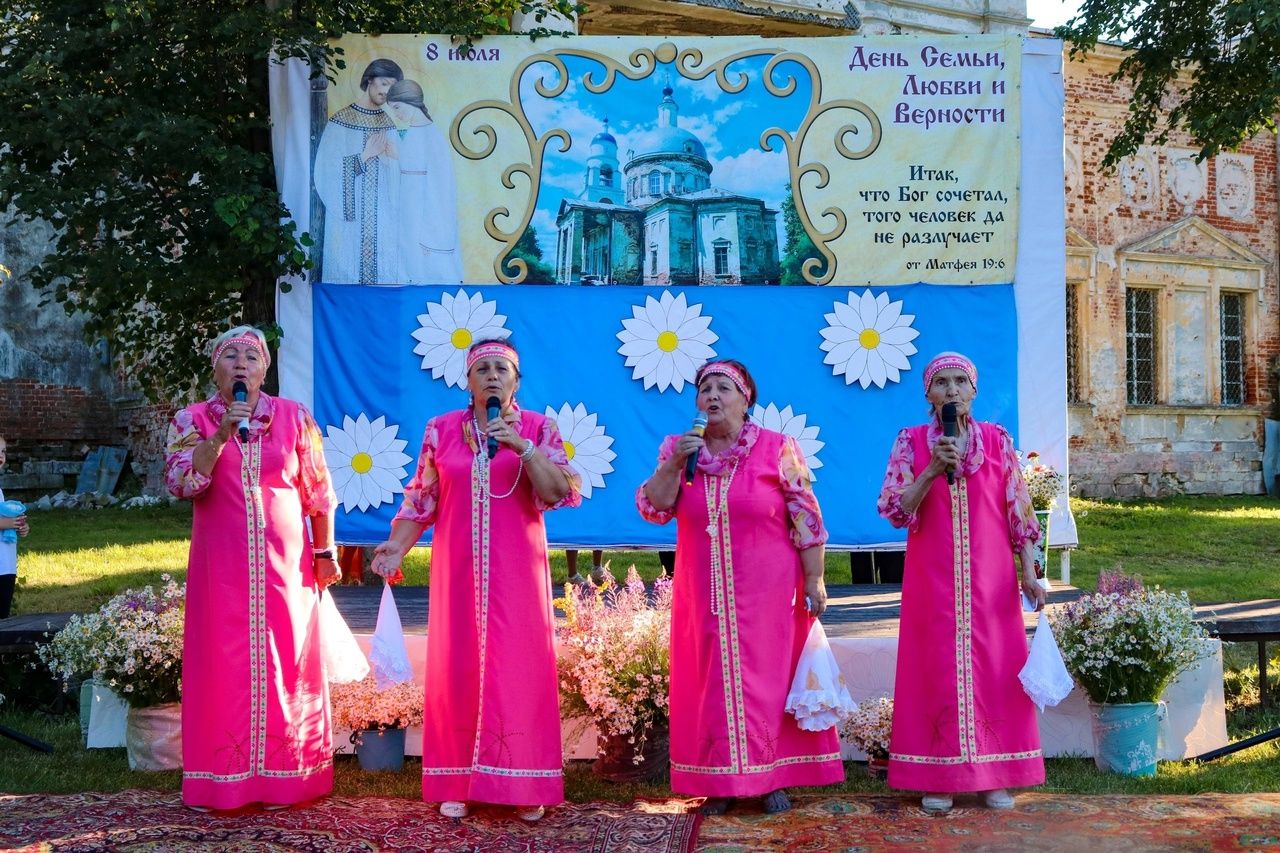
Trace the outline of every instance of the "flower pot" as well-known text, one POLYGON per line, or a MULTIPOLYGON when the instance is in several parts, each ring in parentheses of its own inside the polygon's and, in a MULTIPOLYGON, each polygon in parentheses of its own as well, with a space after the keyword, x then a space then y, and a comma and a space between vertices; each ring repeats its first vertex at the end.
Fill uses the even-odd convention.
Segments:
POLYGON ((869 777, 882 781, 887 778, 888 766, 888 757, 868 756, 866 769, 869 777))
POLYGON ((629 735, 598 735, 599 754, 592 766, 593 773, 606 780, 616 782, 644 782, 656 780, 667 770, 669 763, 669 730, 665 725, 651 730, 639 752, 629 735))
POLYGON ((87 743, 89 729, 93 706, 94 682, 92 678, 87 678, 80 684, 79 695, 79 718, 82 743, 87 743))
POLYGON ((182 769, 181 704, 175 702, 139 708, 129 707, 126 720, 126 744, 128 763, 131 770, 157 771, 161 770, 182 769))
POLYGON ((402 728, 391 728, 382 730, 366 730, 353 733, 352 738, 356 746, 356 753, 361 769, 368 771, 400 771, 403 767, 406 731, 402 728))
POLYGON ((1159 723, 1164 715, 1164 705, 1157 703, 1145 703, 1092 705, 1095 765, 1101 770, 1127 776, 1155 776, 1157 769, 1159 723))

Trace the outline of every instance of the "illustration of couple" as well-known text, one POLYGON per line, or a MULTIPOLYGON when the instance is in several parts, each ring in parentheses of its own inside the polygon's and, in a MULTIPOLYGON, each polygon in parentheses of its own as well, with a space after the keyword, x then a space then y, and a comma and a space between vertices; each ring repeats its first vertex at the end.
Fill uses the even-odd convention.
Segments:
POLYGON ((331 283, 389 284, 453 284, 463 280, 456 211, 456 186, 449 144, 426 107, 422 86, 405 78, 398 64, 388 59, 376 59, 367 66, 361 79, 358 100, 330 116, 316 151, 313 170, 315 191, 324 205, 324 238, 321 257, 321 280, 331 283))

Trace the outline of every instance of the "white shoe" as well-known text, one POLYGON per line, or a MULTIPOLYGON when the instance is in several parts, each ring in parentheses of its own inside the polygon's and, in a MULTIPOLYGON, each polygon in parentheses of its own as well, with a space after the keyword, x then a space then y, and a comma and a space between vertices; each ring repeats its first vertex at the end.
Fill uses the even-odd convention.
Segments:
POLYGON ((922 799, 922 806, 925 811, 929 813, 946 813, 950 811, 953 805, 953 798, 950 794, 942 793, 932 793, 925 795, 922 799))
POLYGON ((469 810, 466 802, 454 801, 445 801, 440 804, 439 811, 442 816, 457 819, 467 817, 469 810))
POLYGON ((572 575, 568 575, 565 582, 566 588, 573 586, 581 587, 587 584, 587 579, 579 574, 574 574, 572 575))
POLYGON ((531 807, 517 808, 516 813, 519 819, 526 822, 533 823, 542 819, 545 814, 545 806, 533 806, 531 807))
POLYGON ((597 586, 603 586, 609 577, 609 574, 603 566, 596 566, 591 570, 590 575, 592 582, 597 586))
POLYGON ((1015 798, 1005 789, 999 789, 985 792, 982 796, 983 801, 987 808, 1001 810, 1009 810, 1015 808, 1015 798))

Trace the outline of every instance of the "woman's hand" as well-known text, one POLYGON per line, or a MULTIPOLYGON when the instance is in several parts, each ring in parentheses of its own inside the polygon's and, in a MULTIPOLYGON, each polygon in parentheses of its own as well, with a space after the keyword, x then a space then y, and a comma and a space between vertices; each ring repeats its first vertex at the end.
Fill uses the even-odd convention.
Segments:
POLYGON ((504 445, 518 453, 525 451, 527 441, 516 429, 515 423, 517 416, 514 412, 502 418, 491 419, 485 429, 486 435, 494 437, 500 445, 504 445))
POLYGON ((1043 610, 1047 601, 1047 592, 1036 578, 1034 566, 1022 569, 1021 576, 1021 589, 1028 599, 1035 603, 1035 610, 1038 612, 1043 610))
POLYGON ((699 432, 692 430, 680 436, 675 446, 671 459, 678 462, 678 468, 683 470, 687 463, 687 459, 690 454, 699 453, 705 445, 705 440, 699 432))
POLYGON ((370 568, 376 574, 384 578, 392 576, 399 568, 407 550, 393 539, 388 539, 375 548, 374 555, 370 568))
POLYGON ((825 611, 827 604, 827 594, 824 579, 820 577, 806 577, 804 584, 804 593, 809 605, 809 614, 815 618, 821 617, 825 611))
POLYGON ((933 477, 944 475, 948 470, 954 471, 958 469, 961 461, 957 437, 941 436, 932 448, 930 461, 928 466, 929 472, 933 477))
POLYGON ((241 421, 247 421, 254 411, 247 401, 233 401, 227 407, 215 433, 221 443, 227 443, 236 433, 241 421))
POLYGON ((316 581, 321 590, 341 579, 341 569, 332 557, 317 557, 313 563, 316 581))

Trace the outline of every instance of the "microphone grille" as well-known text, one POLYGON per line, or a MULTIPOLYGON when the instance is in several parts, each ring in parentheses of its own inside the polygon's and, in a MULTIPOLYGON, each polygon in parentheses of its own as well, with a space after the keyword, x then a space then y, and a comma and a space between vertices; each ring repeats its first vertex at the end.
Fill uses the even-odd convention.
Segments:
POLYGON ((693 423, 695 427, 704 427, 707 425, 708 421, 706 414, 700 411, 695 417, 693 423))
POLYGON ((496 396, 490 396, 486 402, 486 408, 491 409, 495 409, 500 407, 501 403, 500 399, 496 396))
POLYGON ((940 419, 945 422, 953 422, 957 420, 957 407, 955 403, 949 402, 942 406, 940 414, 940 419))

